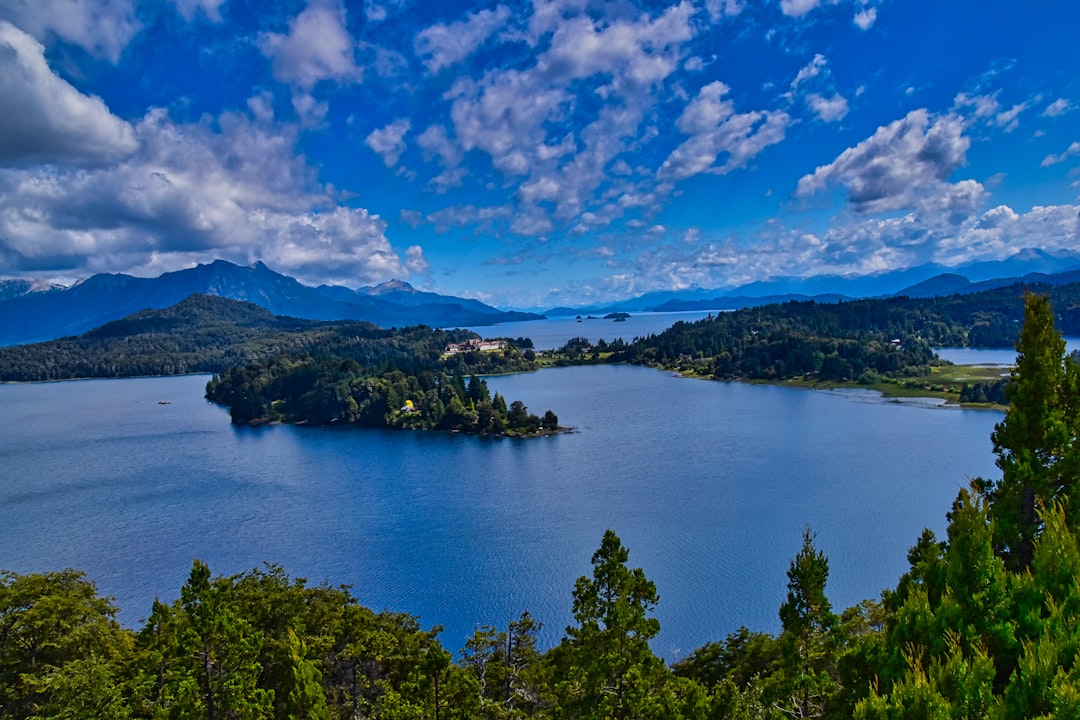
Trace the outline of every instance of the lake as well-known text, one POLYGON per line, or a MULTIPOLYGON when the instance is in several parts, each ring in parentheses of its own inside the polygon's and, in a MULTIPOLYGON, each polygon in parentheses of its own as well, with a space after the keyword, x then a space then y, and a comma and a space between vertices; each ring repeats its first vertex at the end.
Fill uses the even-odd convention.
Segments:
POLYGON ((817 391, 685 379, 641 367, 600 366, 555 369, 489 379, 490 387, 540 413, 551 407, 575 433, 531 440, 488 440, 451 434, 285 426, 234 427, 226 411, 202 399, 206 376, 0 385, 0 568, 23 572, 79 567, 118 601, 122 622, 138 627, 156 597, 171 602, 199 557, 217 574, 239 573, 267 562, 281 563, 291 575, 350 584, 363 604, 416 614, 424 626, 444 625, 443 643, 456 652, 477 623, 505 624, 526 608, 544 624, 544 645, 556 643, 571 619, 572 583, 584 573, 606 527, 615 530, 659 591, 657 652, 674 659, 745 624, 754 630, 777 631, 788 566, 809 524, 830 561, 829 596, 838 611, 893 585, 906 567, 905 553, 926 525, 942 533, 949 504, 970 476, 995 474, 989 436, 1001 414, 884 400, 868 391, 817 391))
POLYGON ((605 319, 601 316, 563 317, 505 323, 492 326, 480 326, 464 328, 475 332, 486 338, 505 337, 514 338, 529 337, 537 350, 556 349, 562 347, 572 338, 583 337, 594 343, 600 339, 611 342, 619 338, 629 343, 636 337, 646 337, 652 334, 659 334, 678 321, 694 322, 718 311, 687 311, 666 313, 632 313, 630 317, 622 321, 605 319))

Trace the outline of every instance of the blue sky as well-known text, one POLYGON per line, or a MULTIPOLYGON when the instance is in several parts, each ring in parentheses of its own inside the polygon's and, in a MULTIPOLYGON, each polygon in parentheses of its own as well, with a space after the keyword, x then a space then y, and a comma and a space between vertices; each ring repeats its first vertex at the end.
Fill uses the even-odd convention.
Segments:
POLYGON ((471 3, 413 0, 0 0, 0 275, 70 282, 100 271, 150 276, 221 258, 244 264, 259 261, 311 284, 327 282, 356 287, 400 277, 420 288, 516 307, 584 304, 691 286, 721 288, 779 276, 871 273, 923 264, 1005 258, 1026 247, 1069 252, 1080 248, 1080 58, 1075 42, 1080 3, 989 0, 547 0, 471 3))

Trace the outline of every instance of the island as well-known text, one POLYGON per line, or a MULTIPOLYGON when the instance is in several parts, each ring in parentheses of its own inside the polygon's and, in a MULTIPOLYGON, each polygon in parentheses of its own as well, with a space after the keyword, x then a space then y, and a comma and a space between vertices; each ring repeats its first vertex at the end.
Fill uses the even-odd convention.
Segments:
POLYGON ((612 320, 616 322, 624 322, 632 316, 628 313, 624 312, 613 312, 604 316, 604 319, 608 319, 612 320))
POLYGON ((498 392, 491 394, 485 379, 473 374, 467 382, 460 371, 424 369, 408 374, 400 369, 386 368, 374 371, 349 358, 300 359, 283 356, 268 363, 255 363, 234 367, 213 376, 207 385, 206 398, 229 408, 234 424, 259 424, 275 422, 423 430, 443 430, 484 436, 533 437, 569 432, 550 408, 541 416, 531 413, 519 399, 508 403, 498 392))

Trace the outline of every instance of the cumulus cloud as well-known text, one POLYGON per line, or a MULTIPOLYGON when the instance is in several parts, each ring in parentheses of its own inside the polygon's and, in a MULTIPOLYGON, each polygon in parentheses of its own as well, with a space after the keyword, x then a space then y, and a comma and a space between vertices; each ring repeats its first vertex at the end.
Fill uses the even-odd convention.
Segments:
POLYGON ((971 95, 962 92, 957 95, 954 100, 954 106, 957 110, 970 108, 972 112, 970 114, 977 118, 984 119, 997 115, 1000 107, 997 97, 997 93, 989 94, 971 95))
POLYGON ((1007 110, 997 113, 994 119, 994 124, 1003 128, 1006 133, 1014 131, 1019 125, 1019 116, 1029 105, 1028 101, 1016 104, 1007 110))
POLYGON ((174 123, 164 110, 153 110, 134 126, 138 152, 112 165, 89 168, 13 168, 0 171, 0 256, 13 272, 47 271, 80 274, 126 268, 133 272, 158 273, 219 257, 245 263, 259 258, 310 282, 368 283, 406 275, 407 269, 385 236, 386 223, 363 209, 339 206, 326 190, 315 183, 314 172, 296 153, 295 134, 275 132, 240 115, 227 113, 213 122, 183 125, 174 123))
POLYGON ((1067 98, 1060 98, 1050 103, 1043 112, 1042 115, 1048 117, 1057 117, 1076 108, 1071 104, 1067 98))
POLYGON ((489 70, 479 78, 461 77, 444 96, 451 101, 452 133, 440 130, 425 135, 422 145, 431 157, 438 155, 446 168, 435 184, 441 187, 460 180, 459 157, 474 150, 484 154, 509 186, 516 185, 517 215, 510 224, 510 230, 532 235, 547 234, 554 226, 548 214, 568 222, 587 210, 609 220, 626 211, 628 198, 656 203, 657 195, 614 172, 621 154, 638 148, 659 134, 656 125, 646 122, 666 91, 666 82, 681 66, 685 45, 694 35, 695 6, 687 0, 654 15, 611 4, 590 9, 577 0, 537 0, 524 40, 537 46, 534 64, 489 70), (448 141, 457 146, 458 154, 443 150, 448 141))
POLYGON ((186 21, 191 22, 199 12, 202 12, 206 18, 214 22, 222 22, 222 17, 219 10, 226 0, 171 0, 176 7, 178 12, 186 21))
POLYGON ((957 202, 971 196, 973 188, 969 185, 961 187, 948 184, 947 179, 965 163, 970 140, 963 135, 964 123, 956 114, 932 118, 924 108, 911 112, 904 118, 879 128, 871 137, 846 150, 832 163, 818 168, 798 181, 796 197, 806 198, 822 190, 829 184, 839 184, 848 191, 848 203, 858 213, 873 213, 915 208, 944 193, 955 193, 957 202))
POLYGON ((354 53, 356 44, 347 31, 345 10, 338 2, 331 0, 313 0, 306 9, 289 22, 288 34, 266 33, 259 37, 259 45, 263 53, 272 60, 272 67, 275 79, 309 90, 320 81, 359 82, 362 78, 362 69, 355 64, 354 53))
POLYGON ((1046 156, 1041 163, 1041 167, 1048 167, 1063 162, 1070 157, 1080 155, 1080 142, 1073 142, 1064 152, 1058 155, 1051 154, 1046 156))
POLYGON ((0 21, 0 164, 11 165, 33 162, 90 165, 114 161, 135 152, 138 146, 134 131, 129 124, 112 114, 100 98, 84 95, 52 71, 46 63, 43 46, 31 36, 6 21, 0 21))
POLYGON ((783 111, 735 113, 732 101, 723 99, 730 89, 718 80, 700 89, 698 96, 689 102, 677 122, 678 129, 691 137, 671 152, 658 170, 657 177, 663 180, 681 180, 703 172, 722 174, 741 167, 768 146, 782 141, 791 118, 783 111), (716 164, 721 155, 726 156, 724 163, 716 164))
POLYGON ((744 4, 742 0, 705 0, 705 6, 712 22, 716 22, 726 17, 734 17, 740 14, 744 9, 744 4))
POLYGON ((426 67, 433 72, 461 61, 476 50, 480 45, 503 26, 510 16, 510 9, 504 5, 499 5, 493 10, 481 10, 470 14, 465 20, 448 24, 437 24, 421 31, 416 38, 415 46, 417 54, 422 57, 426 67))
POLYGON ((396 120, 384 127, 373 131, 365 138, 364 143, 375 152, 381 156, 386 166, 391 168, 395 165, 406 148, 404 137, 411 127, 411 121, 406 118, 396 120))
POLYGON ((411 273, 420 276, 429 276, 431 268, 430 263, 425 259, 422 247, 418 245, 413 245, 406 248, 406 266, 411 273))
POLYGON ((406 4, 405 0, 386 0, 379 2, 372 0, 366 0, 363 4, 365 18, 370 22, 375 23, 384 21, 392 14, 400 12, 404 9, 406 4))
POLYGON ((842 96, 838 94, 834 94, 831 98, 826 98, 816 93, 812 93, 806 96, 806 101, 808 105, 823 122, 834 122, 843 119, 847 114, 849 110, 847 100, 842 96))
POLYGON ((815 54, 811 61, 799 71, 790 86, 793 91, 800 85, 805 82, 820 75, 826 67, 827 61, 824 55, 820 54, 815 54))
POLYGON ((136 15, 132 0, 35 0, 22 2, 17 1, 0 3, 0 18, 9 20, 44 43, 57 38, 81 47, 94 57, 103 58, 114 64, 118 62, 123 51, 142 27, 136 15))
POLYGON ((854 24, 862 30, 867 30, 871 28, 877 19, 877 9, 873 7, 869 7, 858 11, 855 15, 853 19, 854 24))
POLYGON ((820 5, 821 0, 781 0, 781 9, 784 14, 790 17, 801 17, 814 9, 820 5))

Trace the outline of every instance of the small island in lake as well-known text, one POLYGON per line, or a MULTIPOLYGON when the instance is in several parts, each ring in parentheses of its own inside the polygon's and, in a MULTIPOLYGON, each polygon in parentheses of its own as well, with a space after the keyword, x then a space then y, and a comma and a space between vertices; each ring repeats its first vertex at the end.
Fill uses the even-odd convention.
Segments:
POLYGON ((560 426, 557 415, 549 409, 541 416, 531 413, 519 399, 509 403, 497 392, 492 396, 484 379, 474 375, 466 381, 461 372, 425 369, 411 374, 396 369, 373 372, 351 359, 331 358, 317 361, 309 358, 298 360, 283 357, 269 363, 234 367, 212 378, 207 385, 206 398, 229 407, 232 421, 237 424, 256 424, 284 422, 326 425, 346 424, 370 427, 450 431, 487 436, 530 437, 569 432, 570 428, 560 426))
POLYGON ((609 319, 618 322, 624 322, 632 316, 628 313, 624 312, 613 312, 604 316, 604 319, 609 319))

